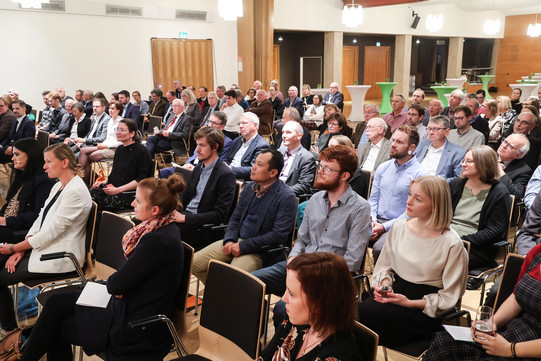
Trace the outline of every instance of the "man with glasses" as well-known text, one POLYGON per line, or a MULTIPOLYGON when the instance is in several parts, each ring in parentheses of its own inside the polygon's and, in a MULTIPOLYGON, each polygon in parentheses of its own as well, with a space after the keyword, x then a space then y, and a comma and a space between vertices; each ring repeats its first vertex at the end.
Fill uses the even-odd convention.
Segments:
POLYGON ((459 145, 467 151, 472 147, 476 145, 481 145, 485 144, 485 138, 483 134, 473 128, 470 124, 472 117, 472 111, 468 106, 460 105, 455 108, 453 113, 455 128, 451 130, 448 139, 451 142, 459 145))
MULTIPOLYGON (((364 107, 364 120, 358 123, 355 129, 354 134, 352 138, 352 142, 357 149, 361 144, 368 143, 369 141, 366 134, 366 126, 369 120, 373 118, 380 117, 380 110, 378 105, 374 104, 369 104, 364 107)), ((385 137, 390 140, 391 134, 390 129, 389 127, 385 137)))
POLYGON ((336 105, 337 105, 341 112, 343 111, 344 102, 344 98, 343 94, 339 91, 339 84, 336 82, 332 82, 330 85, 330 92, 325 95, 324 98, 323 104, 327 104, 332 103, 336 105))
POLYGON ((424 140, 427 139, 427 132, 426 127, 421 123, 424 118, 424 112, 425 110, 423 106, 418 104, 412 104, 407 110, 407 117, 406 124, 414 126, 417 130, 419 134, 420 140, 424 140))
POLYGON ((450 130, 450 125, 448 117, 440 115, 431 118, 427 128, 428 135, 428 139, 420 142, 415 152, 417 159, 429 175, 437 175, 449 181, 461 175, 462 169, 461 162, 466 152, 462 147, 447 140, 450 130))
POLYGON ((505 185, 508 189, 510 194, 515 195, 515 202, 521 201, 524 196, 527 184, 532 174, 532 169, 521 159, 529 152, 530 143, 527 137, 523 134, 517 133, 518 134, 513 134, 503 140, 497 152, 499 157, 500 165, 500 177, 499 181, 505 185))
POLYGON ((375 171, 379 165, 390 159, 389 153, 392 142, 384 137, 389 128, 387 124, 383 119, 378 117, 379 118, 373 118, 369 120, 366 129, 367 138, 369 142, 360 145, 357 150, 357 153, 359 161, 359 167, 364 170, 375 171))
POLYGON ((185 103, 179 99, 175 99, 172 104, 173 111, 175 115, 170 121, 166 123, 163 129, 155 132, 153 136, 148 137, 145 145, 153 158, 156 152, 158 153, 173 149, 176 156, 180 156, 184 155, 189 151, 186 148, 185 143, 190 135, 191 119, 184 111, 185 103))
POLYGON ((451 94, 448 103, 450 104, 441 111, 441 115, 446 115, 450 119, 451 129, 455 129, 456 127, 454 123, 454 115, 457 108, 465 98, 466 96, 463 91, 459 89, 455 89, 451 94))
POLYGON ((287 108, 294 107, 298 112, 301 119, 304 113, 304 103, 302 99, 298 97, 298 88, 295 86, 290 86, 288 90, 288 94, 289 98, 285 99, 283 107, 283 112, 287 108))
POLYGON ((105 111, 106 101, 102 98, 95 98, 92 105, 94 114, 94 117, 90 126, 90 132, 83 138, 81 137, 73 139, 73 144, 69 144, 78 157, 79 148, 86 146, 86 145, 93 146, 104 141, 106 139, 107 133, 108 123, 111 118, 105 111))
POLYGON ((418 177, 427 174, 414 155, 415 150, 419 142, 419 135, 415 127, 408 125, 401 125, 393 135, 390 155, 392 159, 380 165, 377 169, 374 176, 369 201, 371 207, 372 231, 371 242, 373 242, 373 254, 376 261, 385 243, 386 233, 399 217, 407 217, 405 213, 410 181, 418 177))
POLYGON ((513 133, 517 133, 525 135, 530 142, 530 151, 523 157, 523 161, 532 169, 535 169, 538 165, 541 148, 541 141, 532 135, 531 133, 539 124, 538 114, 533 107, 526 105, 518 116, 513 125, 513 133))
POLYGON ((478 89, 475 94, 478 102, 479 104, 483 104, 486 96, 486 94, 485 90, 481 89, 478 89))

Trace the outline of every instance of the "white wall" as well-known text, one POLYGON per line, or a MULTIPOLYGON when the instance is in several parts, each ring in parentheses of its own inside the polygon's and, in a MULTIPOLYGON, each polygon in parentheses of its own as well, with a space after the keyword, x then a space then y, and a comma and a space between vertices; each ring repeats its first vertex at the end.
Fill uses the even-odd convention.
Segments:
POLYGON ((452 4, 424 5, 419 3, 371 8, 364 8, 364 23, 355 28, 346 27, 342 22, 342 0, 336 0, 285 0, 275 0, 275 8, 274 25, 275 29, 284 30, 319 31, 340 31, 350 33, 389 34, 411 34, 415 36, 458 37, 495 38, 502 38, 504 33, 505 17, 500 11, 466 12, 452 4), (436 33, 430 33, 425 29, 427 15, 435 11, 443 13, 444 17, 443 29, 436 33), (493 35, 484 35, 483 28, 485 20, 490 17, 500 19, 502 25, 500 33, 493 35), (412 20, 412 8, 421 18, 416 30, 410 27, 412 20))
POLYGON ((11 88, 19 89, 21 98, 38 109, 42 109, 41 92, 46 89, 53 90, 58 86, 65 87, 69 95, 73 96, 76 89, 87 89, 104 92, 108 96, 113 92, 123 89, 140 91, 145 98, 153 87, 152 66, 150 38, 178 38, 179 32, 188 32, 189 39, 213 39, 215 52, 215 84, 208 84, 209 89, 220 84, 228 86, 233 83, 238 83, 237 62, 236 22, 225 22, 215 12, 217 0, 198 0, 194 6, 184 1, 175 7, 182 9, 209 10, 207 22, 174 20, 174 8, 144 7, 144 18, 109 16, 104 15, 105 4, 78 0, 66 0, 66 13, 21 10, 9 0, 0 0, 0 33, 4 34, 0 54, 0 94, 5 94, 11 88))

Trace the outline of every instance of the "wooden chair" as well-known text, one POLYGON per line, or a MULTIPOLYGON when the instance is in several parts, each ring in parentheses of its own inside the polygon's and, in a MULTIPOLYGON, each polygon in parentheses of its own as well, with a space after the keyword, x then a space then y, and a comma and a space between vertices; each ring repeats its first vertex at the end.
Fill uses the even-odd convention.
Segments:
POLYGON ((49 139, 50 133, 40 130, 38 130, 37 136, 37 140, 40 145, 42 148, 43 149, 47 148, 50 144, 50 137, 49 139))
POLYGON ((365 326, 357 321, 355 321, 355 327, 353 333, 363 357, 364 361, 377 361, 377 352, 379 340, 378 334, 373 331, 369 328, 365 326))
MULTIPOLYGON (((242 361, 257 360, 260 352, 260 339, 263 316, 265 289, 264 283, 247 272, 225 263, 214 260, 210 260, 209 269, 204 296, 205 300, 200 318, 199 333, 200 344, 199 348, 194 354, 181 357, 174 360, 237 360, 242 361), (243 325, 239 329, 238 325, 243 325)), ((141 320, 130 324, 135 327, 143 326, 156 320, 141 320)), ((177 354, 182 355, 182 351, 177 349, 177 354)))
POLYGON ((507 255, 503 271, 495 301, 493 308, 495 312, 501 305, 512 293, 514 289, 518 279, 525 257, 517 254, 512 253, 507 255))
POLYGON ((158 129, 162 129, 162 123, 163 119, 162 117, 150 115, 149 117, 148 128, 144 133, 144 139, 145 139, 149 136, 154 135, 154 127, 157 127, 158 129))

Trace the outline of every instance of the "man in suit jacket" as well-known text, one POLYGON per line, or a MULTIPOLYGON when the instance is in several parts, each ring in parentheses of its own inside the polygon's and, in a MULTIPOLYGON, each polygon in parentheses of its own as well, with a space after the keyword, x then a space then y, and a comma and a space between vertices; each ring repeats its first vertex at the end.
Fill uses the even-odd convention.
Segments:
POLYGON ((450 122, 451 130, 456 128, 454 121, 454 113, 456 109, 462 102, 466 96, 460 89, 455 89, 451 94, 448 103, 450 104, 441 111, 441 115, 445 115, 449 118, 450 122))
POLYGON ((260 121, 258 132, 262 135, 271 135, 272 133, 273 113, 272 104, 269 99, 267 99, 265 90, 259 89, 256 93, 256 101, 252 102, 245 112, 251 112, 255 114, 259 117, 260 121))
POLYGON ((231 168, 237 179, 248 180, 250 179, 250 172, 258 154, 265 148, 269 148, 270 147, 267 141, 258 134, 259 118, 254 113, 248 112, 242 115, 239 122, 240 136, 234 139, 229 153, 225 161, 231 168))
POLYGON ((500 177, 499 181, 505 185, 508 189, 510 194, 514 195, 516 202, 521 201, 524 196, 527 184, 533 172, 532 170, 522 159, 528 152, 530 143, 527 137, 523 134, 517 133, 509 136, 503 140, 497 152, 500 160, 500 177))
POLYGON ((199 95, 199 98, 197 98, 197 102, 200 106, 201 110, 202 113, 204 109, 209 106, 208 95, 208 88, 204 86, 201 86, 198 91, 199 95))
POLYGON ((282 112, 287 108, 293 107, 298 111, 301 118, 303 117, 304 111, 304 102, 298 96, 298 90, 296 86, 290 86, 289 90, 288 91, 289 98, 285 99, 282 112))
POLYGON ((417 159, 426 171, 431 175, 436 175, 446 179, 448 182, 457 177, 462 173, 462 161, 466 152, 462 147, 447 140, 450 130, 450 125, 449 118, 442 115, 430 117, 427 129, 428 133, 428 139, 420 142, 415 152, 417 159))
MULTIPOLYGON (((152 102, 149 106, 149 110, 147 116, 150 115, 164 117, 167 103, 162 98, 164 93, 159 89, 153 89, 151 92, 151 96, 152 102)), ((143 123, 140 119, 138 122, 138 130, 142 132, 143 130, 143 123)), ((148 122, 148 117, 145 117, 144 122, 148 122)))
MULTIPOLYGON (((284 111, 282 121, 275 126, 274 147, 276 149, 280 149, 282 142, 282 129, 285 123, 289 121, 300 122, 300 116, 298 112, 295 108, 286 108, 284 111)), ((310 150, 311 146, 311 140, 312 140, 310 131, 306 127, 302 126, 303 131, 303 135, 301 141, 302 146, 307 150, 310 150)))
MULTIPOLYGON (((364 121, 359 122, 355 128, 354 135, 353 133, 352 141, 356 149, 362 144, 370 142, 366 136, 366 126, 369 120, 376 117, 380 118, 380 110, 378 105, 374 104, 369 104, 364 107, 364 121)), ((390 129, 389 127, 385 136, 388 139, 390 139, 391 135, 390 129)))
POLYGON ((278 178, 283 166, 283 158, 279 151, 268 149, 263 150, 258 156, 249 177, 255 182, 247 184, 240 196, 239 201, 229 221, 223 241, 218 241, 195 253, 192 270, 192 274, 204 283, 206 278, 209 259, 216 259, 227 262, 244 270, 250 272, 275 263, 281 256, 280 252, 266 254, 262 247, 286 244, 294 225, 297 209, 297 202, 294 192, 282 182, 278 178))
POLYGON ((342 112, 343 110, 344 102, 344 98, 343 94, 339 91, 339 84, 336 82, 332 82, 330 85, 330 92, 325 95, 323 104, 333 103, 338 106, 338 107, 342 112))
POLYGON ((12 111, 16 118, 12 123, 8 136, 4 139, 0 145, 0 163, 5 164, 11 162, 11 158, 13 154, 12 149, 12 144, 19 139, 28 138, 35 138, 35 124, 26 115, 26 105, 24 101, 18 99, 12 102, 12 111))
POLYGON ((175 220, 181 231, 183 241, 188 243, 198 251, 222 237, 219 232, 200 230, 198 229, 205 224, 227 224, 233 204, 236 184, 234 175, 230 168, 220 159, 220 154, 223 150, 225 137, 221 131, 212 127, 203 127, 196 132, 194 137, 198 146, 198 156, 199 163, 195 166, 187 184, 187 189, 182 195, 182 203, 185 207, 182 212, 176 212, 175 220))
POLYGON ((209 126, 209 120, 211 116, 214 112, 219 111, 218 98, 215 92, 209 92, 206 99, 208 103, 208 106, 202 110, 201 117, 201 121, 199 125, 200 127, 209 126))
POLYGON ((303 131, 302 127, 298 122, 292 121, 288 121, 284 126, 282 130, 282 146, 279 150, 284 158, 284 166, 280 174, 279 179, 287 185, 291 187, 297 197, 302 194, 310 193, 310 189, 313 184, 316 171, 316 160, 311 152, 305 149, 301 144, 301 139, 303 135, 303 131))
POLYGON ((93 113, 93 101, 94 95, 92 91, 88 90, 87 90, 83 92, 83 98, 82 102, 85 107, 85 114, 89 117, 91 117, 93 113))
POLYGON ((49 102, 51 109, 51 116, 49 124, 44 130, 49 133, 53 133, 58 130, 62 122, 63 117, 68 112, 64 109, 61 104, 61 98, 62 100, 60 93, 53 93, 49 94, 49 102))
POLYGON ((390 159, 390 148, 392 143, 384 137, 389 127, 385 121, 381 118, 373 118, 368 121, 366 132, 369 142, 360 145, 357 150, 357 154, 359 159, 359 168, 373 172, 374 172, 380 164, 390 159))
POLYGON ((190 118, 185 115, 184 110, 184 102, 178 98, 173 101, 173 109, 175 116, 170 122, 165 124, 165 127, 154 135, 147 138, 146 146, 153 158, 156 152, 157 153, 173 149, 176 155, 185 155, 187 151, 184 141, 187 141, 190 134, 191 127, 190 118))
POLYGON ((8 135, 11 128, 12 123, 16 120, 16 116, 14 115, 13 111, 9 109, 7 101, 2 97, 0 97, 0 142, 2 142, 8 135))
POLYGON ((60 137, 68 145, 73 142, 77 138, 83 138, 89 133, 90 129, 91 121, 89 117, 85 113, 85 106, 81 103, 78 102, 73 105, 72 111, 73 115, 70 118, 68 126, 65 131, 60 137))
POLYGON ((52 144, 59 143, 63 141, 63 135, 69 127, 70 120, 73 119, 73 111, 74 99, 67 99, 65 102, 65 108, 66 112, 63 117, 59 125, 55 131, 49 134, 50 143, 52 144))
POLYGON ((541 150, 541 141, 532 135, 532 131, 536 128, 539 120, 537 115, 532 113, 528 108, 528 106, 524 106, 522 112, 518 116, 513 125, 513 133, 518 133, 526 135, 530 142, 530 146, 529 150, 522 159, 531 169, 536 169, 537 167, 541 150))
POLYGON ((136 123, 138 123, 141 115, 140 110, 138 106, 130 102, 130 94, 127 90, 123 90, 119 92, 119 100, 124 107, 122 115, 123 118, 129 118, 133 119, 136 123))
POLYGON ((90 130, 85 137, 81 137, 74 139, 75 146, 71 147, 74 152, 78 152, 79 148, 88 145, 96 145, 102 142, 106 139, 108 123, 111 118, 105 111, 106 101, 102 98, 96 98, 93 102, 94 119, 90 126, 90 130))

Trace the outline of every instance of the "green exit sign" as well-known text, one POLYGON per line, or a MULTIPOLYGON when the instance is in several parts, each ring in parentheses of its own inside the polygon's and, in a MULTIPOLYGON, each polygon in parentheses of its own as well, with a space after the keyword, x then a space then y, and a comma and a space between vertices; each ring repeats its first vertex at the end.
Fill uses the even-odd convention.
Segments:
POLYGON ((187 39, 188 37, 188 33, 186 32, 179 32, 179 38, 182 39, 187 39))

